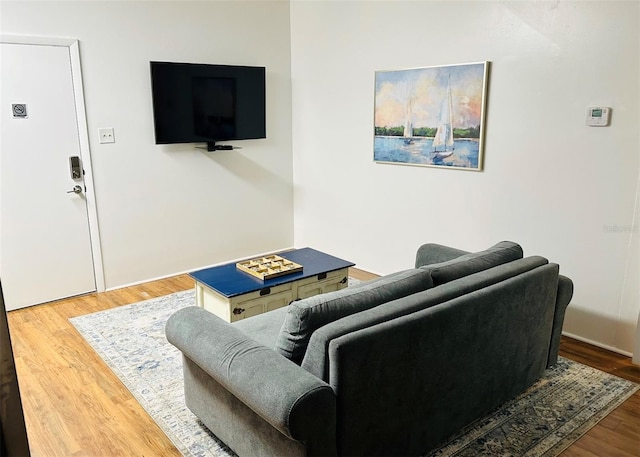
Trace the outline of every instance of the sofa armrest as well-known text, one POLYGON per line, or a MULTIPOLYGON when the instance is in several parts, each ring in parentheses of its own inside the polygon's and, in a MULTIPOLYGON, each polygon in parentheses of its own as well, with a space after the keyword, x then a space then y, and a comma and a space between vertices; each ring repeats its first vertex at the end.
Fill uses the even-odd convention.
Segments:
POLYGON ((166 326, 167 339, 223 387, 277 430, 292 439, 321 446, 323 454, 335 454, 336 397, 333 388, 287 359, 255 341, 233 326, 225 322, 213 314, 199 307, 187 307, 176 312, 169 319, 166 326))
POLYGON ((554 317, 550 344, 549 349, 549 354, 547 363, 547 367, 551 367, 557 363, 563 324, 566 310, 572 298, 574 289, 573 282, 568 278, 562 275, 559 275, 554 317))
POLYGON ((418 248, 416 255, 415 268, 419 268, 423 266, 439 263, 451 260, 469 253, 469 252, 446 246, 433 243, 429 243, 423 245, 418 248))

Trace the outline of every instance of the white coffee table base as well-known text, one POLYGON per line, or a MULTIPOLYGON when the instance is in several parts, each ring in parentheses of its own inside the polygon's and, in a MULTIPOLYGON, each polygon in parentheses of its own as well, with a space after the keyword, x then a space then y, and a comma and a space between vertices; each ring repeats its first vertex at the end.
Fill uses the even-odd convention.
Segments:
POLYGON ((286 306, 295 300, 302 299, 319 294, 338 290, 347 287, 348 277, 348 267, 323 274, 290 282, 248 293, 231 297, 225 297, 203 283, 196 280, 195 287, 197 305, 215 314, 222 319, 228 322, 232 322, 286 306))

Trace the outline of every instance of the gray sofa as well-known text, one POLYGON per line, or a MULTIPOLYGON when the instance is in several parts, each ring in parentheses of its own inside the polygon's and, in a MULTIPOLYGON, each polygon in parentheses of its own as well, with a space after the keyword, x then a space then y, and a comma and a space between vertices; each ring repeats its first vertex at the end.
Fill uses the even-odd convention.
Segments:
POLYGON ((472 253, 434 244, 423 245, 417 251, 415 267, 338 291, 298 301, 284 308, 230 324, 199 307, 189 307, 176 312, 166 324, 167 339, 183 353, 186 404, 212 432, 238 454, 244 456, 423 455, 440 445, 462 428, 526 389, 556 362, 565 310, 573 293, 572 281, 559 274, 559 267, 540 256, 524 257, 520 245, 503 241, 484 251, 472 253))

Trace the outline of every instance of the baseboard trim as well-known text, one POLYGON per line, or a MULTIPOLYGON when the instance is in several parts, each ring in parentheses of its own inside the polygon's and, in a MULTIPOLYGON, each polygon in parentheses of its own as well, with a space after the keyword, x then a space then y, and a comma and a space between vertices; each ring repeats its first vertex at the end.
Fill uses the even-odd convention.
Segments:
MULTIPOLYGON (((146 279, 122 285, 106 288, 105 291, 112 291, 132 286, 135 286, 146 283, 169 278, 175 276, 177 276, 204 269, 244 260, 248 258, 246 255, 235 259, 228 260, 213 264, 189 269, 181 272, 177 272, 153 278, 146 279)), ((294 247, 289 247, 276 250, 251 255, 251 258, 280 253, 288 250, 295 249, 294 247)))
POLYGON ((633 354, 618 348, 614 347, 586 338, 567 332, 562 331, 562 335, 585 343, 604 349, 629 357, 633 357, 633 354))

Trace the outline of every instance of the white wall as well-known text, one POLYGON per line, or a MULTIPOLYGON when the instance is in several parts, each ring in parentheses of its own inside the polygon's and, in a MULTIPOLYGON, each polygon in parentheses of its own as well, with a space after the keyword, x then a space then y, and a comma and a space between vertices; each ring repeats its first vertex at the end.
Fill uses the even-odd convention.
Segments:
POLYGON ((638 206, 634 204, 640 168, 639 111, 640 4, 636 2, 404 2, 208 1, 32 2, 3 0, 0 4, 1 34, 73 37, 79 39, 107 288, 114 287, 288 246, 313 246, 358 263, 359 267, 383 274, 411 266, 416 247, 425 242, 436 242, 476 251, 505 238, 522 244, 527 254, 541 254, 560 264, 562 273, 574 279, 576 292, 565 323, 567 332, 625 352, 631 351, 640 308, 638 288, 638 206), (491 61, 483 173, 372 163, 374 71, 484 61, 491 61), (154 145, 148 63, 151 59, 267 66, 267 139, 241 142, 241 151, 206 153, 189 145, 159 146, 154 145), (594 104, 613 107, 612 127, 596 129, 584 126, 585 108, 594 104), (98 127, 115 127, 116 144, 100 145, 97 141, 98 127))
MULTIPOLYGON (((623 305, 632 306, 632 303, 640 303, 640 175, 639 173, 637 184, 634 217, 633 222, 630 229, 631 235, 627 260, 627 273, 625 276, 625 285, 622 300, 623 305)), ((640 365, 640 312, 638 315, 635 339, 635 345, 633 351, 633 363, 640 365)))
POLYGON ((575 293, 567 315, 564 331, 623 352, 631 352, 638 318, 638 243, 629 244, 638 226, 634 224, 634 204, 640 167, 639 112, 640 2, 485 2, 411 1, 313 2, 293 1, 291 5, 294 176, 295 196, 295 245, 311 245, 357 263, 360 268, 383 274, 412 266, 416 248, 427 241, 478 251, 502 239, 520 242, 527 255, 542 255, 559 264, 562 272, 574 281, 575 293), (472 62, 491 61, 486 127, 484 172, 476 172, 372 163, 374 71, 472 62), (595 105, 611 106, 613 110, 611 127, 591 128, 585 125, 586 107, 595 105))
POLYGON ((69 37, 79 40, 106 285, 110 288, 194 269, 227 260, 288 247, 293 244, 293 201, 292 176, 289 3, 280 1, 141 2, 129 1, 43 2, 1 1, 1 30, 3 34, 69 37), (154 140, 149 64, 150 60, 267 66, 267 139, 232 142, 242 150, 211 153, 194 148, 193 144, 156 146, 154 140), (116 144, 97 144, 99 127, 114 127, 116 144))

